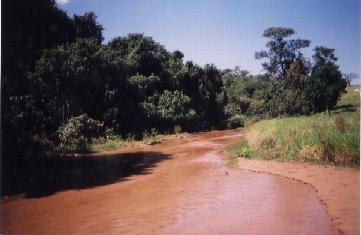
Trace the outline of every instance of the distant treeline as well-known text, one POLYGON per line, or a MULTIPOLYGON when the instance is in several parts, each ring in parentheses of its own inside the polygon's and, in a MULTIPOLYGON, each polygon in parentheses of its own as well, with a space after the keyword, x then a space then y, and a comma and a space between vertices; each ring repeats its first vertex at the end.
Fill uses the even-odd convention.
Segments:
MULTIPOLYGON (((129 138, 141 139, 144 134, 154 130, 159 133, 171 133, 175 131, 198 131, 242 126, 245 120, 292 115, 308 114, 330 110, 334 107, 346 84, 337 65, 333 49, 320 46, 315 47, 312 60, 305 58, 300 51, 310 45, 310 40, 293 39, 294 29, 273 27, 265 30, 263 36, 269 38, 265 51, 256 52, 256 59, 263 59, 264 75, 252 75, 240 68, 221 70, 212 65, 200 66, 190 61, 183 61, 183 54, 179 50, 171 52, 151 38, 141 34, 130 34, 125 37, 116 37, 104 45, 102 33, 103 27, 96 19, 96 15, 91 12, 70 17, 51 0, 3 0, 2 5, 2 136, 3 166, 9 164, 14 166, 24 159, 44 156, 66 151, 75 151, 83 149, 95 138, 102 137, 106 138, 113 135, 129 138)), ((15 169, 7 169, 4 174, 17 174, 15 169)))

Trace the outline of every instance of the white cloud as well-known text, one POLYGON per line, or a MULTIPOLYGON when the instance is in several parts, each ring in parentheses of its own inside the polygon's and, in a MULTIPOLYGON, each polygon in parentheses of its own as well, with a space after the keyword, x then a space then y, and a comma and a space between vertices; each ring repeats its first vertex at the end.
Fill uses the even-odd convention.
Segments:
POLYGON ((62 5, 64 5, 70 2, 72 0, 56 0, 57 4, 62 5))

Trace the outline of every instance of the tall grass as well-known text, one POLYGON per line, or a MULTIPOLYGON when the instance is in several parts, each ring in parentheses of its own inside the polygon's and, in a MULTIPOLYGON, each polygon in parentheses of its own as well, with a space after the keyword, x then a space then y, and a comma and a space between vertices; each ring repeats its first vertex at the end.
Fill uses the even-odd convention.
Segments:
MULTIPOLYGON (((346 92, 341 98, 337 106, 331 115, 321 113, 310 116, 292 117, 279 119, 263 120, 252 125, 246 129, 246 140, 252 148, 253 153, 253 157, 264 159, 275 159, 309 161, 320 162, 330 162, 338 164, 356 166, 359 164, 360 134, 360 104, 359 95, 354 93, 355 87, 349 87, 346 92)), ((229 147, 235 152, 234 147, 229 147)))

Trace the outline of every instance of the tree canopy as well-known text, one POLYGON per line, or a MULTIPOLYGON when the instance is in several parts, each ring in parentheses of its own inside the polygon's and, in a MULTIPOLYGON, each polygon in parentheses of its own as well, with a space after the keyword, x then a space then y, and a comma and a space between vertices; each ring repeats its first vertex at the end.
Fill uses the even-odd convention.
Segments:
POLYGON ((267 50, 262 50, 255 53, 255 59, 262 59, 266 58, 268 60, 262 64, 265 70, 272 75, 278 77, 276 78, 281 78, 285 76, 288 70, 295 59, 299 51, 303 48, 309 47, 311 41, 304 39, 286 39, 296 33, 293 28, 270 27, 264 31, 263 36, 271 39, 266 43, 267 50))

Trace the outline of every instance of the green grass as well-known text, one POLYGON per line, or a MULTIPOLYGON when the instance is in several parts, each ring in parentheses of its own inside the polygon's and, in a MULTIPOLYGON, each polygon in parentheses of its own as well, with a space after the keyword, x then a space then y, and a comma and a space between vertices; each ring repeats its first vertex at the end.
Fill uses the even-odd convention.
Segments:
MULTIPOLYGON (((150 133, 146 133, 146 131, 143 135, 143 139, 141 140, 134 140, 134 137, 130 137, 126 139, 124 139, 119 136, 111 136, 107 140, 103 138, 95 139, 93 141, 89 148, 90 151, 98 152, 105 151, 113 150, 130 147, 139 146, 142 144, 149 144, 149 145, 161 143, 161 141, 167 137, 169 137, 172 135, 168 134, 168 135, 156 133, 157 132, 153 131, 150 133)), ((175 134, 175 136, 181 137, 187 135, 184 133, 180 133, 182 134, 175 134)))
POLYGON ((248 143, 245 139, 242 140, 234 144, 227 146, 225 149, 227 164, 228 166, 233 167, 237 164, 238 161, 237 160, 238 157, 243 157, 248 158, 252 156, 252 151, 248 143))
POLYGON ((104 141, 100 141, 96 143, 91 144, 90 146, 90 150, 93 151, 99 152, 100 151, 105 151, 114 150, 125 147, 130 146, 132 146, 136 144, 135 141, 118 139, 111 139, 104 141))
POLYGON ((293 117, 260 121, 246 128, 246 137, 239 143, 227 147, 226 152, 233 156, 238 152, 242 150, 242 146, 247 142, 251 146, 252 152, 252 158, 267 159, 295 160, 300 161, 308 161, 322 163, 333 163, 341 165, 345 165, 358 166, 359 162, 360 134, 360 103, 359 96, 354 93, 355 86, 347 88, 347 93, 343 94, 337 106, 331 115, 321 113, 310 116, 293 117))

